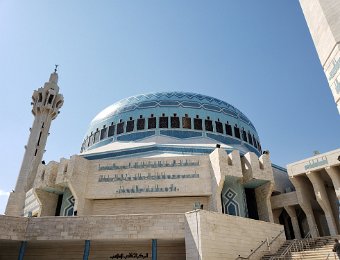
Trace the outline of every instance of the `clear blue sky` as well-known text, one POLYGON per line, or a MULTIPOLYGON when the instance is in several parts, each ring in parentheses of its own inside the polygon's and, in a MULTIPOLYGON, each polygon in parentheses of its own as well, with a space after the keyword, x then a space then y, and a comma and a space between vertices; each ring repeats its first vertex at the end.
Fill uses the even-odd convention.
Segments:
POLYGON ((78 153, 86 130, 93 117, 105 107, 123 98, 140 93, 171 90, 196 92, 216 97, 226 101, 237 107, 251 119, 257 129, 264 149, 270 150, 272 161, 280 166, 311 156, 314 149, 323 152, 339 147, 340 119, 301 10, 298 1, 275 1, 271 0, 253 1, 202 1, 198 0, 128 1, 20 1, 0 0, 0 86, 2 94, 0 105, 1 126, 0 130, 1 142, 0 214, 4 211, 7 197, 4 193, 14 188, 33 119, 30 104, 33 90, 45 84, 56 63, 60 64, 59 75, 59 85, 65 101, 59 117, 53 121, 44 159, 49 162, 78 153))

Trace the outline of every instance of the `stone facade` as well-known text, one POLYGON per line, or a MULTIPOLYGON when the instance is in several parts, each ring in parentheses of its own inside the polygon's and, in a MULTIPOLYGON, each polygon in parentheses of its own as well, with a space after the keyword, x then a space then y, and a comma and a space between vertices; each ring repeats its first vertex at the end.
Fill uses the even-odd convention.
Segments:
MULTIPOLYGON (((225 102, 199 94, 171 92, 137 96, 120 102, 108 112, 104 109, 91 123, 89 135, 85 138, 80 154, 41 164, 41 154, 34 152, 46 144, 47 135, 44 135, 62 104, 62 95, 53 104, 53 97, 41 95, 44 104, 39 103, 41 92, 58 95, 57 74, 53 73, 45 87, 34 92, 33 104, 35 119, 25 156, 32 161, 24 160, 22 168, 31 170, 20 171, 16 190, 9 198, 5 216, 0 216, 0 259, 56 259, 62 255, 64 259, 78 258, 82 255, 84 259, 119 258, 170 259, 234 259, 240 256, 258 259, 266 250, 273 251, 283 243, 286 238, 302 237, 299 227, 303 223, 297 207, 305 208, 299 192, 295 191, 285 169, 272 164, 268 151, 262 154, 258 135, 250 120, 238 110, 225 102), (181 124, 176 113, 169 117, 165 117, 166 106, 173 111, 185 112, 181 124), (151 111, 148 127, 156 127, 148 131, 140 120, 151 111), (45 114, 44 121, 38 120, 38 113, 45 114), (140 114, 139 120, 133 121, 134 114, 140 114), (45 107, 51 99, 52 110, 45 107), (157 121, 154 115, 158 115, 159 125, 151 123, 157 121), (38 134, 42 139, 34 139, 38 134), (222 144, 215 144, 218 139, 222 144), (204 122, 200 117, 206 116, 204 122), (238 122, 231 127, 233 121, 238 122), (190 109, 184 110, 187 105, 190 109)), ((339 223, 329 215, 327 220, 335 226, 339 223)), ((337 180, 337 173, 330 169, 332 178, 337 180)), ((330 203, 323 206, 330 210, 335 210, 330 203)), ((335 199, 326 192, 322 195, 335 199)))
POLYGON ((340 114, 340 5, 339 1, 329 0, 300 0, 300 3, 316 48, 321 64, 323 68, 336 103, 340 114))
POLYGON ((301 161, 294 163, 288 165, 288 171, 290 178, 296 189, 297 202, 291 201, 288 206, 299 205, 306 216, 310 232, 315 237, 321 235, 335 235, 339 234, 339 214, 340 216, 339 206, 340 196, 339 198, 340 160, 340 149, 339 149, 322 154, 319 154, 301 161))

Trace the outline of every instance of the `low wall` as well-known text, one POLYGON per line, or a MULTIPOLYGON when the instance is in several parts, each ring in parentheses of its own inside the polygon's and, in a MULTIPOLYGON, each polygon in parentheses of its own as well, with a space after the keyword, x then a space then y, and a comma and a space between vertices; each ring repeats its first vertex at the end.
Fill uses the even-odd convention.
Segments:
MULTIPOLYGON (((283 226, 276 224, 239 217, 211 212, 199 210, 186 213, 185 237, 186 251, 186 260, 196 259, 234 259, 239 256, 248 257, 252 250, 258 247, 260 243, 268 238, 270 242, 275 236, 280 235, 271 246, 271 251, 275 252, 286 240, 283 230, 283 226)), ((259 252, 250 259, 259 259, 264 250, 269 249, 265 245, 259 252)))
POLYGON ((19 241, 25 240, 25 236, 28 222, 28 218, 22 217, 18 217, 10 216, 0 215, 0 240, 21 240, 19 241))
POLYGON ((46 217, 32 218, 18 217, 0 216, 0 239, 5 240, 97 240, 148 239, 184 239, 184 214, 137 214, 135 215, 92 216, 74 217, 46 217))

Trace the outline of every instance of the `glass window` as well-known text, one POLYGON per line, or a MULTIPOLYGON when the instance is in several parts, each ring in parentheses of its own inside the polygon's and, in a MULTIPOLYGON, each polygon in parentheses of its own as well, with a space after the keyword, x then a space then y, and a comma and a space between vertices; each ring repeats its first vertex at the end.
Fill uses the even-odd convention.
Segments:
POLYGON ((168 117, 163 116, 159 118, 159 128, 168 128, 168 117))
POLYGON ((115 125, 111 124, 113 125, 109 126, 108 135, 108 137, 110 137, 114 135, 115 131, 115 125))
POLYGON ((205 121, 205 130, 208 131, 213 131, 212 121, 207 119, 205 121))
POLYGON ((134 120, 129 120, 128 122, 127 120, 126 131, 127 132, 132 132, 134 129, 134 120))
POLYGON ((145 128, 145 119, 144 118, 140 118, 138 119, 137 120, 137 130, 144 130, 145 128))
POLYGON ((232 129, 231 125, 229 125, 228 121, 226 125, 225 123, 226 133, 226 134, 232 136, 233 134, 232 133, 232 129))
POLYGON ((238 124, 235 124, 234 129, 235 137, 241 139, 240 134, 240 130, 237 125, 238 124))
POLYGON ((253 136, 253 140, 254 146, 258 148, 258 144, 256 139, 254 135, 253 136))
POLYGON ((223 124, 221 122, 217 121, 215 122, 216 126, 216 132, 224 134, 223 133, 223 124))
POLYGON ((182 124, 183 128, 190 129, 191 129, 191 118, 189 117, 182 117, 182 124))
POLYGON ((242 138, 245 142, 249 141, 247 139, 247 134, 245 130, 244 129, 243 127, 242 130, 242 138))
POLYGON ((253 142, 252 137, 249 131, 248 132, 248 139, 250 144, 253 145, 253 142))
POLYGON ((93 137, 94 137, 92 133, 91 134, 89 138, 89 145, 90 147, 93 143, 93 137))
POLYGON ((98 128, 94 135, 94 143, 97 143, 99 140, 100 134, 100 130, 99 132, 98 128))
POLYGON ((196 118, 194 120, 194 129, 197 130, 202 130, 202 119, 196 118))
POLYGON ((104 126, 104 127, 105 128, 101 129, 100 140, 101 140, 107 137, 107 132, 108 128, 104 126))
POLYGON ((124 133, 124 122, 121 122, 117 124, 117 135, 124 133))
POLYGON ((179 117, 173 116, 175 117, 171 117, 171 128, 179 128, 180 126, 180 124, 179 117))
POLYGON ((152 129, 156 128, 156 118, 154 117, 150 117, 152 118, 148 118, 148 129, 152 129))

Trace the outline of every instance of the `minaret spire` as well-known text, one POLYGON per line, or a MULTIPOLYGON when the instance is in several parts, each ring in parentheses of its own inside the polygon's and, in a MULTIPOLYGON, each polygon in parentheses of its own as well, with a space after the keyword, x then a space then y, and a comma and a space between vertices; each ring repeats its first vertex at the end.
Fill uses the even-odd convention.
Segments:
POLYGON ((59 92, 57 68, 57 64, 54 71, 50 76, 49 81, 45 83, 43 87, 39 88, 33 92, 32 99, 32 113, 34 116, 34 120, 31 129, 27 145, 25 147, 26 150, 24 156, 14 192, 11 193, 7 205, 5 214, 8 215, 19 216, 23 215, 23 211, 25 203, 26 192, 32 188, 33 183, 38 167, 42 160, 51 123, 57 116, 64 102, 63 97, 59 92))

